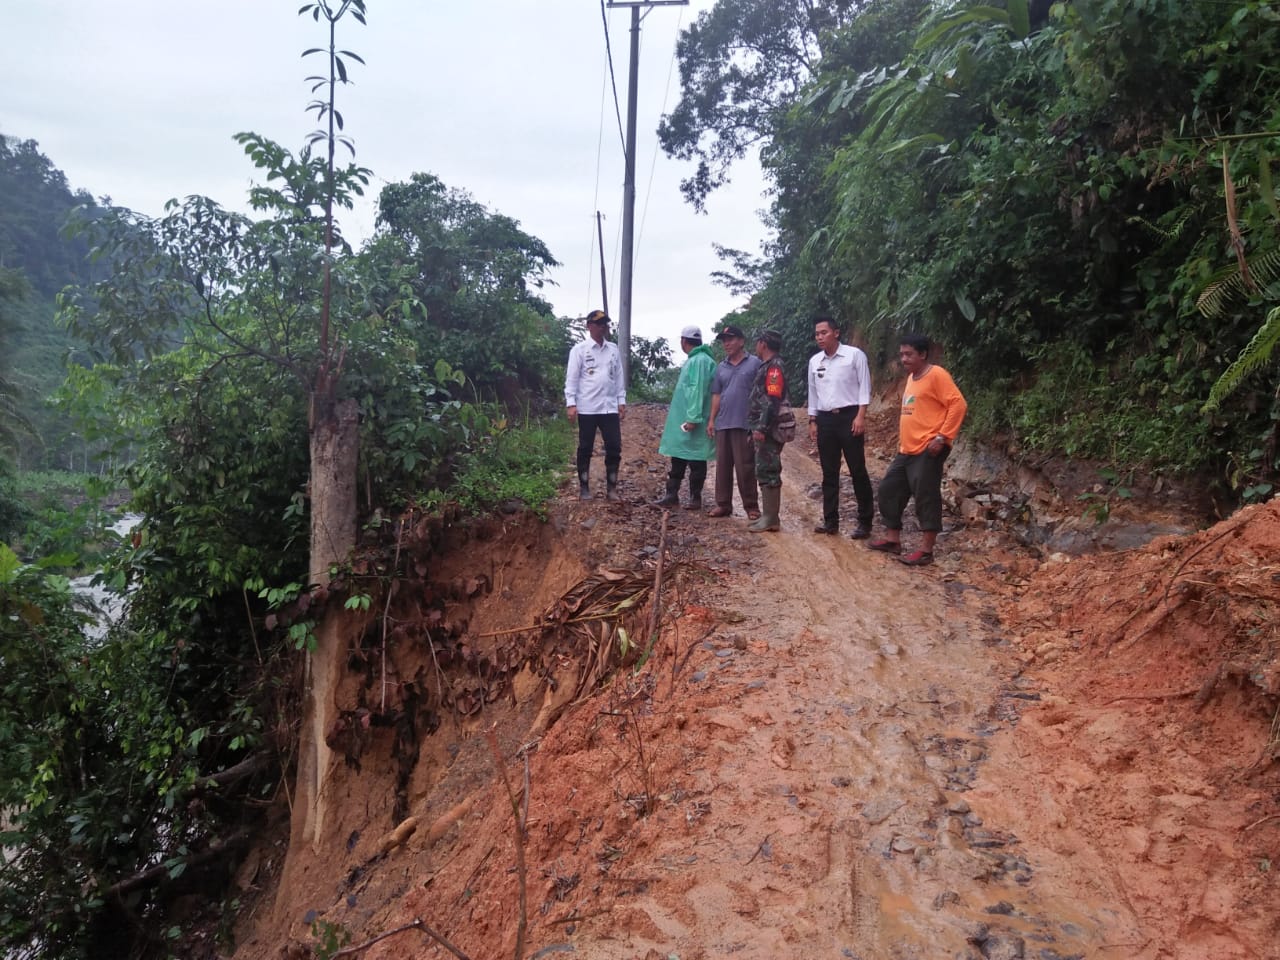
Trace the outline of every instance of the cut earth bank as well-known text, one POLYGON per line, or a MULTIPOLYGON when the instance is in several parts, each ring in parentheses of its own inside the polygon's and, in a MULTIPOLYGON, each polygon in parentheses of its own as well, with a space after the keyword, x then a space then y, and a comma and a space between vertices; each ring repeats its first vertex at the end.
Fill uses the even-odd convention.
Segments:
MULTIPOLYGON (((748 534, 744 521, 651 509, 666 467, 655 451, 665 409, 633 405, 624 425, 623 503, 558 501, 547 524, 523 514, 444 538, 447 548, 398 588, 389 611, 385 673, 381 617, 353 628, 351 666, 337 703, 348 726, 331 739, 342 754, 325 790, 329 811, 320 844, 263 843, 240 867, 239 959, 315 956, 316 931, 350 939, 364 957, 499 957, 524 957, 659 958, 1122 958, 1138 960, 1261 960, 1280 957, 1280 753, 1277 601, 1280 596, 1280 503, 1247 508, 1216 525, 1124 550, 1069 558, 1033 544, 1022 506, 1075 512, 1072 489, 985 490, 958 503, 932 568, 908 568, 843 537, 816 537, 818 468, 803 440, 785 451, 782 533, 748 534), (650 630, 649 594, 662 558, 659 640, 638 667, 650 630), (606 672, 625 648, 629 667, 606 672)), ((1204 524, 1136 500, 1118 503, 1107 529, 1204 524)), ((877 408, 867 445, 873 478, 884 470, 896 440, 892 406, 877 408)))

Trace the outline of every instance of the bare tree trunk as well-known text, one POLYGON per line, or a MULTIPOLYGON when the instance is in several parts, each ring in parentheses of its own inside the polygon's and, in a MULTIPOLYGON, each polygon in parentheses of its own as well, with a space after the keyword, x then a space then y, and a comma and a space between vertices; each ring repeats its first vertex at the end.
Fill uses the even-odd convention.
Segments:
MULTIPOLYGON (((358 450, 358 406, 355 400, 346 400, 329 406, 319 403, 311 436, 311 463, 310 478, 311 534, 310 579, 313 584, 324 585, 329 582, 331 568, 348 560, 356 541, 356 485, 358 450)), ((301 733, 291 843, 309 841, 317 851, 322 840, 326 806, 324 786, 333 755, 324 738, 335 714, 335 692, 341 674, 346 618, 341 611, 333 611, 316 627, 316 648, 309 658, 305 713, 301 733)))
POLYGON ((356 532, 356 486, 358 451, 358 405, 354 399, 335 403, 328 416, 318 410, 311 437, 310 480, 311 533, 310 552, 310 582, 323 586, 330 581, 330 568, 346 561, 355 544, 356 532))

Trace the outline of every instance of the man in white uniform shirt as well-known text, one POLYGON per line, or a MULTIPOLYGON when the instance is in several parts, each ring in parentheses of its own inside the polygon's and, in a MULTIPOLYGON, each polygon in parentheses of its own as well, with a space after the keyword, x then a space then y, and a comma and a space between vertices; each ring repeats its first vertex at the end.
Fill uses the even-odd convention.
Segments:
POLYGON ((823 521, 814 529, 817 534, 837 534, 839 529, 839 496, 841 459, 847 462, 857 502, 859 520, 851 538, 864 539, 870 535, 874 515, 872 486, 865 464, 865 410, 870 401, 870 375, 866 354, 858 348, 840 343, 840 328, 831 317, 818 317, 814 323, 815 339, 820 349, 810 360, 808 368, 808 408, 810 441, 816 442, 822 471, 823 521))
POLYGON ((597 428, 603 437, 605 453, 606 499, 615 502, 621 499, 617 489, 621 449, 620 423, 625 417, 625 387, 621 357, 617 345, 606 339, 611 321, 602 310, 594 310, 585 319, 589 337, 575 345, 570 352, 565 376, 565 400, 569 421, 578 423, 579 437, 576 462, 579 481, 579 499, 590 500, 589 472, 597 428))

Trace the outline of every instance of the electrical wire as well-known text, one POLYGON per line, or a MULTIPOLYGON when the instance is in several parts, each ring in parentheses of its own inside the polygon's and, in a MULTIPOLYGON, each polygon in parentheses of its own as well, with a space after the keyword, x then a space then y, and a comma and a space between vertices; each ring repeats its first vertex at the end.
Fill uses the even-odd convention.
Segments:
POLYGON ((612 86, 613 98, 622 148, 625 156, 626 148, 626 137, 624 132, 617 89, 616 78, 613 61, 606 5, 606 0, 601 0, 600 6, 607 56, 609 74, 612 86))
MULTIPOLYGON (((598 212, 602 164, 604 118, 607 90, 607 78, 602 70, 600 107, 599 112, 595 180, 592 209, 598 212)), ((590 233, 589 250, 587 261, 587 282, 586 303, 591 304, 594 281, 595 255, 598 232, 593 215, 590 233)), ((600 249, 601 260, 605 254, 600 249)))

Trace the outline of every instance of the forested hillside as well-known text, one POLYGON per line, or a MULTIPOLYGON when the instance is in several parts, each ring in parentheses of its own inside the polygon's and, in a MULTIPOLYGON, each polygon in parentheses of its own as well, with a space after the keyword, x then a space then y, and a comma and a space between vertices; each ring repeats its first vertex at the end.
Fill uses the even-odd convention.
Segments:
POLYGON ((73 341, 56 325, 56 296, 65 286, 103 278, 104 272, 90 261, 88 242, 65 232, 72 218, 93 219, 102 209, 85 190, 72 190, 62 172, 40 151, 37 143, 0 132, 0 344, 5 349, 0 360, 1 397, 9 416, 6 433, 18 464, 25 469, 55 468, 85 470, 98 467, 92 451, 82 437, 75 436, 65 417, 52 410, 47 402, 63 380, 63 361, 73 349, 73 341))
MULTIPOLYGON (((359 56, 335 50, 327 99, 312 104, 318 133, 295 152, 251 132, 237 137, 256 176, 245 216, 208 197, 187 197, 157 219, 116 207, 94 208, 30 142, 4 140, 2 345, 77 346, 77 361, 66 368, 57 428, 92 443, 142 519, 123 542, 83 523, 82 514, 17 519, 11 547, 0 545, 0 795, 6 855, 0 867, 0 943, 6 955, 63 957, 166 952, 166 907, 187 883, 206 883, 194 866, 240 848, 297 753, 303 663, 346 654, 317 635, 326 601, 364 611, 395 568, 349 562, 353 547, 378 543, 398 514, 454 518, 516 501, 540 511, 566 458, 566 429, 541 419, 559 387, 570 330, 538 293, 555 261, 542 241, 427 172, 382 187, 376 236, 358 251, 342 238, 340 216, 370 183, 370 172, 350 161, 334 99, 359 56), (102 586, 128 598, 126 615, 100 644, 82 635, 87 614, 64 574, 95 565, 103 546, 116 546, 97 574, 102 586), (71 233, 62 233, 72 206, 90 206, 71 233)), ((3 421, 4 466, 29 466, 18 454, 57 435, 54 425, 32 414, 3 421)), ((363 23, 364 3, 310 4, 301 13, 336 31, 363 23)), ((4 406, 35 405, 6 349, 4 406)))
POLYGON ((679 48, 682 97, 659 131, 668 154, 698 161, 684 189, 699 204, 756 147, 776 189, 771 212, 777 235, 761 257, 727 250, 726 280, 754 294, 746 320, 775 322, 788 333, 793 365, 803 362, 813 314, 831 312, 857 327, 874 355, 891 356, 897 332, 916 329, 937 339, 975 405, 970 425, 1028 453, 1057 451, 1106 461, 1123 472, 1140 463, 1176 473, 1208 472, 1238 499, 1269 496, 1277 464, 1276 365, 1266 361, 1280 335, 1280 212, 1272 173, 1280 147, 1280 90, 1274 82, 1280 18, 1270 3, 1103 0, 1055 4, 1017 0, 991 5, 904 0, 789 2, 722 0, 685 32, 679 48), (1222 378, 1247 348, 1249 359, 1222 378))

